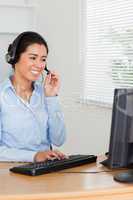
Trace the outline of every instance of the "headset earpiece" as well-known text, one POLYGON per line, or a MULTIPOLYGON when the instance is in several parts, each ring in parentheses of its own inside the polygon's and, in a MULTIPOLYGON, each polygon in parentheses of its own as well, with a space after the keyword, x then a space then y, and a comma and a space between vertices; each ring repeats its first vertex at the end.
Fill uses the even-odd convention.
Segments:
POLYGON ((12 52, 13 54, 12 45, 12 44, 10 44, 8 48, 8 52, 5 56, 5 58, 7 62, 7 63, 12 64, 13 64, 14 57, 13 59, 12 55, 13 57, 12 52))
POLYGON ((9 62, 10 64, 11 57, 8 52, 5 56, 5 58, 8 64, 9 62))
POLYGON ((5 56, 7 63, 11 64, 11 65, 15 64, 16 52, 16 51, 18 47, 18 45, 22 37, 22 36, 26 34, 26 32, 21 33, 15 40, 14 40, 12 44, 10 44, 9 43, 8 52, 5 56))

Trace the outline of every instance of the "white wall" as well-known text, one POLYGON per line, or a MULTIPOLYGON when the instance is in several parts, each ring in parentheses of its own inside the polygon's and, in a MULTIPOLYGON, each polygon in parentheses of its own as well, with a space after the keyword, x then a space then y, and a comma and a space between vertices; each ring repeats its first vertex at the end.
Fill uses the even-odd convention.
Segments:
MULTIPOLYGON (((108 150, 108 142, 110 133, 111 111, 112 110, 99 107, 90 106, 84 105, 77 103, 80 91, 80 77, 81 69, 79 57, 79 53, 80 49, 79 45, 80 15, 80 0, 30 0, 23 2, 29 3, 33 3, 37 4, 37 6, 35 30, 42 34, 47 41, 48 42, 50 51, 48 61, 48 67, 56 69, 60 73, 62 80, 62 85, 60 95, 61 100, 62 108, 64 112, 67 130, 67 140, 65 144, 61 149, 68 153, 87 153, 100 154, 108 150)), ((3 44, 1 44, 2 52, 0 55, 4 55, 5 48, 9 42, 13 37, 13 35, 7 37, 6 35, 0 35, 0 41, 3 41, 3 44)), ((0 68, 2 75, 2 79, 6 76, 7 64, 1 61, 3 67, 0 68)), ((2 60, 4 58, 0 56, 2 60)))
POLYGON ((15 37, 21 32, 27 30, 27 28, 31 28, 30 29, 34 28, 34 8, 33 3, 31 7, 30 5, 30 1, 28 0, 4 0, 0 0, 0 81, 2 81, 8 75, 11 70, 11 66, 5 62, 5 55, 7 52, 8 45, 12 42, 15 37))

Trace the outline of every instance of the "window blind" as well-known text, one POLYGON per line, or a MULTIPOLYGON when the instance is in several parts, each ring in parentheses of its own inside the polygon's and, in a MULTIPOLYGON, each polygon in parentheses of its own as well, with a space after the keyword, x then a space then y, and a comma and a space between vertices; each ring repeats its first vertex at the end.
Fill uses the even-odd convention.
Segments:
POLYGON ((82 88, 81 93, 81 101, 86 103, 90 102, 97 103, 103 105, 112 105, 114 88, 121 88, 133 87, 133 0, 85 0, 82 3, 81 15, 82 19, 82 29, 81 35, 82 47, 81 52, 83 71, 81 79, 82 88))

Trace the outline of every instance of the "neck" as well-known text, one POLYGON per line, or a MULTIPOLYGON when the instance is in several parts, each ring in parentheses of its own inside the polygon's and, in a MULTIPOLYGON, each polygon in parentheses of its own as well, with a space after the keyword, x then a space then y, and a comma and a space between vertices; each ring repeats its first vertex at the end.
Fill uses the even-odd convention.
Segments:
POLYGON ((32 81, 27 80, 21 76, 15 71, 13 76, 12 77, 12 82, 15 88, 23 91, 31 91, 32 89, 32 81))

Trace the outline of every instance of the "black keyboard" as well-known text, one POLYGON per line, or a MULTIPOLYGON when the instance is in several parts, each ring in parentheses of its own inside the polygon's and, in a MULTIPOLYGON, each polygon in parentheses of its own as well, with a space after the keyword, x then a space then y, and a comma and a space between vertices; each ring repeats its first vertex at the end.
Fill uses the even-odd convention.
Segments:
POLYGON ((61 170, 78 166, 90 163, 96 162, 97 157, 93 155, 70 155, 69 158, 66 158, 62 160, 50 160, 42 162, 29 163, 24 165, 20 165, 15 167, 13 167, 9 169, 11 172, 34 176, 44 174, 61 170))

